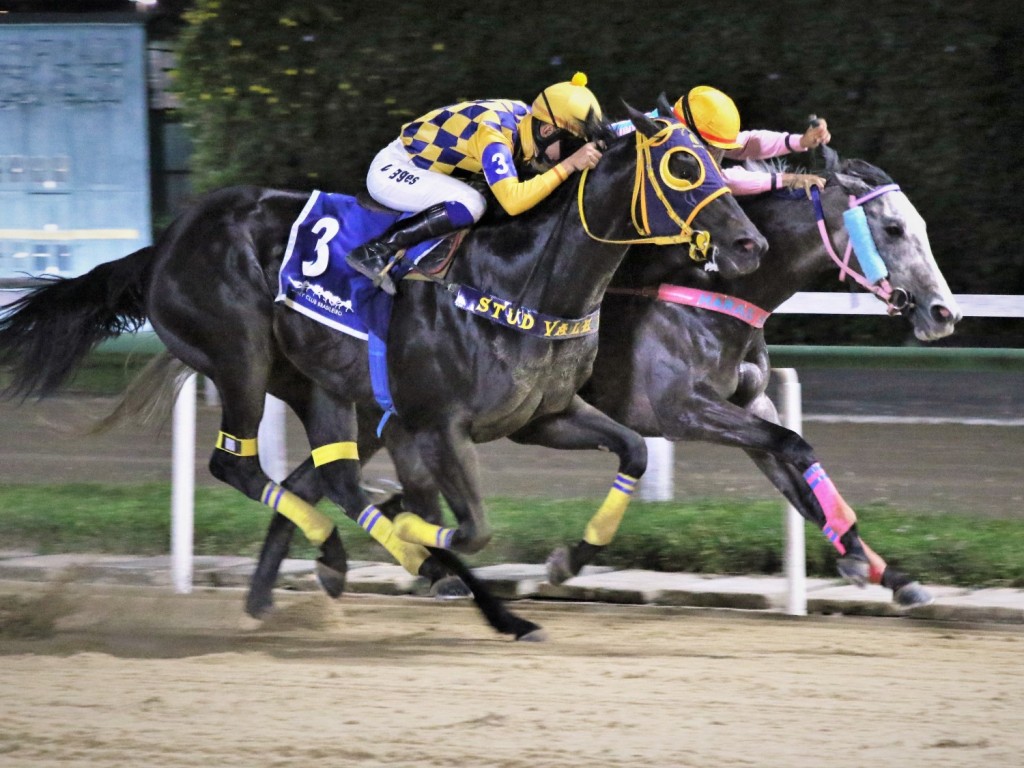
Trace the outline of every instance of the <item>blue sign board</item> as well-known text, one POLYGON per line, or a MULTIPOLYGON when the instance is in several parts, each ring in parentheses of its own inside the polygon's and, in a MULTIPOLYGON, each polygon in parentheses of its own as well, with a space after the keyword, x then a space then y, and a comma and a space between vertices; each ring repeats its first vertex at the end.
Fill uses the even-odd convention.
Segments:
POLYGON ((140 23, 0 23, 0 279, 47 273, 71 276, 84 273, 100 263, 123 256, 151 243, 151 222, 147 112, 145 28, 140 23))

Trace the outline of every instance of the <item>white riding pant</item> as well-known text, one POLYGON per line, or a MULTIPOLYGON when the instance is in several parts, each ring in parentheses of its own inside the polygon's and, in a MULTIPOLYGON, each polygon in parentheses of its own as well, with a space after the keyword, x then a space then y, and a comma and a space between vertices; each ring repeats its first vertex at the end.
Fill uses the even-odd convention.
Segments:
POLYGON ((486 209, 486 198, 467 183, 446 174, 422 169, 415 165, 399 139, 397 139, 379 151, 370 165, 366 180, 367 191, 378 202, 396 210, 408 212, 418 212, 438 203, 459 202, 469 211, 474 221, 478 221, 486 209))

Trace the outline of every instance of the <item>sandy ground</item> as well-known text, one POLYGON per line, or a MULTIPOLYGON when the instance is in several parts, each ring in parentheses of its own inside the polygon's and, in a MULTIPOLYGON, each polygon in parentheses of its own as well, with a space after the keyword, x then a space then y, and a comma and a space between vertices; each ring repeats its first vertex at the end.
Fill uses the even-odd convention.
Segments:
POLYGON ((811 767, 851 765, 951 768, 1019 766, 1024 747, 1024 632, 1006 627, 946 627, 899 619, 761 617, 742 613, 639 607, 519 603, 516 610, 547 628, 547 643, 517 643, 494 636, 470 607, 418 598, 347 596, 337 604, 313 592, 284 594, 274 619, 259 629, 243 626, 240 595, 227 589, 185 596, 118 587, 43 586, 13 595, 8 584, 0 598, 0 762, 11 768, 46 766, 270 766, 324 764, 335 766, 580 766, 811 767))

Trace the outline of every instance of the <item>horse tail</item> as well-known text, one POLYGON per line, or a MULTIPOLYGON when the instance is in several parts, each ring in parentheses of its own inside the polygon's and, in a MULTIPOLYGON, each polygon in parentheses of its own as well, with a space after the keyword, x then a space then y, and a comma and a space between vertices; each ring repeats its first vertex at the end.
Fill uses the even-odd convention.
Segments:
POLYGON ((146 366, 132 380, 122 394, 110 414, 93 423, 88 431, 89 434, 98 434, 128 422, 161 428, 170 420, 173 406, 181 387, 192 370, 166 350, 154 356, 146 366))
POLYGON ((10 380, 1 393, 4 397, 46 396, 57 390, 79 366, 87 354, 100 342, 137 329, 146 321, 145 284, 155 250, 149 245, 123 258, 101 264, 84 275, 71 278, 45 277, 45 283, 0 310, 0 367, 10 368, 10 380))

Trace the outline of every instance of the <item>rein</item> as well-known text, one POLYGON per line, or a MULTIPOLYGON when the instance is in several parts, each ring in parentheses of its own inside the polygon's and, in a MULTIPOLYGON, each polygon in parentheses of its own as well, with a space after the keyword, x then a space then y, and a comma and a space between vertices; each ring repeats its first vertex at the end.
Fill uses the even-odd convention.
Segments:
POLYGON ((584 192, 590 169, 583 170, 578 188, 578 206, 581 223, 587 235, 595 241, 611 244, 653 244, 662 245, 690 243, 690 258, 696 261, 707 260, 710 243, 710 233, 694 229, 690 224, 702 208, 721 195, 730 193, 728 186, 723 186, 700 201, 685 219, 676 212, 668 200, 653 166, 651 150, 667 141, 675 130, 685 130, 685 126, 678 124, 670 124, 649 139, 638 131, 634 134, 636 138, 637 159, 631 205, 632 226, 641 237, 632 239, 616 240, 602 238, 593 233, 586 218, 584 202, 584 192), (668 216, 679 229, 679 233, 670 235, 653 235, 648 213, 648 189, 650 189, 668 216))
POLYGON ((721 313, 740 320, 754 328, 761 329, 772 314, 747 301, 725 294, 670 284, 662 284, 658 287, 638 288, 608 287, 605 294, 637 295, 657 300, 721 313))
POLYGON ((844 221, 849 237, 843 257, 839 256, 833 246, 826 226, 819 188, 812 186, 810 192, 819 231, 827 253, 839 269, 839 280, 843 281, 848 277, 867 291, 874 295, 886 304, 888 315, 899 315, 914 305, 911 298, 903 289, 893 289, 888 280, 888 272, 878 253, 867 226, 862 207, 864 203, 888 193, 901 190, 897 184, 888 184, 876 188, 859 197, 849 195, 849 208, 844 214, 844 221), (864 274, 859 273, 850 266, 850 257, 854 249, 854 241, 858 240, 857 256, 864 274))

